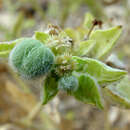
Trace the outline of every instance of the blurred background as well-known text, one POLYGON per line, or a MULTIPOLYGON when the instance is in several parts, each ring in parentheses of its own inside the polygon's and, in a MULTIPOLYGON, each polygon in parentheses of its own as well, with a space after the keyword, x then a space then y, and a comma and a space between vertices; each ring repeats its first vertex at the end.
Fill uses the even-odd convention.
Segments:
MULTIPOLYGON (((106 109, 102 111, 92 106, 81 103, 77 101, 72 97, 68 96, 64 93, 60 93, 54 100, 45 106, 41 109, 39 102, 35 93, 38 85, 36 83, 31 92, 29 88, 32 88, 33 84, 25 82, 15 75, 8 66, 7 61, 9 59, 0 59, 0 130, 130 130, 130 110, 126 110, 118 107, 108 106, 106 109)), ((57 25, 62 28, 71 27, 75 28, 81 25, 83 21, 86 12, 91 12, 97 19, 102 20, 103 24, 107 27, 111 27, 117 25, 123 25, 123 32, 117 46, 113 49, 113 55, 116 54, 121 61, 123 61, 125 67, 130 73, 130 16, 129 18, 130 10, 130 0, 0 0, 0 41, 8 41, 13 40, 17 38, 22 37, 32 36, 35 31, 44 31, 49 23, 57 25)))

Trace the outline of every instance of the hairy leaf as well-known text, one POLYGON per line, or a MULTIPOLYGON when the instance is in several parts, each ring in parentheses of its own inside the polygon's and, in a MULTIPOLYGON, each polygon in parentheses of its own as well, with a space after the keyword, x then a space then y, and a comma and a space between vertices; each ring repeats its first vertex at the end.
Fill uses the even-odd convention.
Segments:
POLYGON ((83 40, 87 37, 88 30, 84 28, 81 27, 76 29, 68 28, 64 30, 67 35, 71 38, 72 38, 73 41, 77 43, 78 42, 82 41, 83 40))
POLYGON ((88 54, 93 48, 96 42, 97 41, 91 40, 86 40, 88 41, 84 41, 80 42, 78 49, 77 47, 77 52, 79 56, 83 56, 88 54))
POLYGON ((64 30, 67 35, 75 41, 78 41, 79 39, 79 35, 78 31, 70 28, 68 28, 64 30))
POLYGON ((91 53, 92 57, 97 59, 101 59, 104 58, 105 55, 112 49, 120 35, 122 31, 122 27, 120 26, 116 26, 118 27, 114 27, 110 29, 104 30, 97 30, 92 32, 90 36, 90 40, 95 40, 96 42, 96 44, 94 48, 91 53))
POLYGON ((76 97, 75 98, 83 102, 88 104, 92 104, 96 106, 101 109, 103 108, 102 100, 101 97, 98 82, 91 76, 86 74, 80 73, 74 73, 74 75, 76 75, 79 81, 79 86, 76 92, 75 92, 72 94, 76 97))
POLYGON ((53 97, 54 99, 54 95, 55 97, 58 92, 58 84, 55 79, 56 78, 50 77, 48 76, 44 82, 43 91, 44 89, 43 94, 44 92, 43 99, 43 104, 47 104, 53 97))
POLYGON ((0 57, 3 58, 7 58, 9 55, 10 51, 3 51, 1 52, 0 53, 0 57))
POLYGON ((99 83, 102 84, 116 81, 124 77, 124 74, 125 76, 127 72, 122 70, 112 68, 101 62, 95 59, 87 58, 82 58, 75 56, 73 56, 73 60, 74 59, 76 63, 77 71, 81 71, 82 72, 87 73, 96 78, 99 83))
POLYGON ((85 28, 90 29, 91 28, 93 24, 94 18, 90 13, 86 13, 85 16, 84 22, 83 25, 85 28))
POLYGON ((42 32, 35 32, 35 39, 36 39, 42 42, 42 43, 46 43, 46 42, 49 37, 50 36, 46 33, 42 32))
POLYGON ((130 80, 128 76, 126 76, 126 77, 121 80, 121 81, 116 84, 112 84, 104 88, 102 88, 102 89, 104 93, 105 98, 108 99, 109 102, 115 105, 119 105, 126 108, 130 108, 130 80))
POLYGON ((26 38, 21 38, 13 41, 7 42, 0 42, 0 57, 4 57, 2 58, 8 57, 8 56, 10 52, 14 47, 15 45, 24 39, 26 38))

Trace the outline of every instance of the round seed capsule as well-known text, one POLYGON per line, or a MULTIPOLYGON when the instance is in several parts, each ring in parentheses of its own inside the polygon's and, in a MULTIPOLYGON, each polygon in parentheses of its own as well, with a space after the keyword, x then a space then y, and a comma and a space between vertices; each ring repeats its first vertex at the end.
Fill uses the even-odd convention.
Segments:
POLYGON ((45 75, 51 68, 54 62, 54 55, 50 49, 44 45, 39 41, 31 38, 27 38, 20 43, 15 46, 11 52, 9 56, 9 63, 14 70, 15 71, 19 73, 23 78, 29 79, 36 78, 40 76, 45 75))
POLYGON ((69 76, 65 76, 59 79, 58 86, 59 89, 65 91, 69 92, 70 93, 76 91, 78 88, 78 81, 76 77, 71 75, 69 76))

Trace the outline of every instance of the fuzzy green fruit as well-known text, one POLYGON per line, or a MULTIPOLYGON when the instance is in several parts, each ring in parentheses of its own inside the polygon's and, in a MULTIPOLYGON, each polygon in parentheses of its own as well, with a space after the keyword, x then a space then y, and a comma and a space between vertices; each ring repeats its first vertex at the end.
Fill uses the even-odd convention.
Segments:
POLYGON ((14 70, 20 74, 23 78, 30 79, 38 77, 46 74, 51 68, 54 62, 54 56, 51 50, 44 45, 39 41, 31 38, 27 38, 17 45, 14 48, 11 52, 9 56, 9 63, 14 70))
POLYGON ((71 75, 69 76, 65 76, 59 79, 58 85, 58 89, 60 90, 67 91, 69 93, 71 93, 77 90, 78 88, 78 81, 76 77, 71 75))

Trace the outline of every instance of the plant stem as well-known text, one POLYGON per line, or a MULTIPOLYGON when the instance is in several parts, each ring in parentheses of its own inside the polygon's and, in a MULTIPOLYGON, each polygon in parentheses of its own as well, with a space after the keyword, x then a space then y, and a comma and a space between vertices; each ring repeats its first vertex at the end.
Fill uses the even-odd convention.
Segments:
POLYGON ((29 114, 26 119, 29 121, 31 121, 37 116, 35 115, 39 115, 38 114, 42 109, 43 106, 41 100, 32 110, 29 114))

